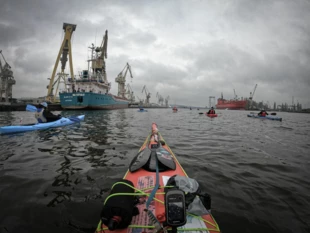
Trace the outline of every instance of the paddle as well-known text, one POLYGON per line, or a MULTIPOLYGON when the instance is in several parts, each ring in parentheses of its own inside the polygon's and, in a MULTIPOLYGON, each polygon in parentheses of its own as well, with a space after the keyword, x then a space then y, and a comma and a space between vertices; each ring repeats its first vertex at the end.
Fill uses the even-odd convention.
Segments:
POLYGON ((199 112, 199 114, 205 114, 203 112, 199 112))
MULTIPOLYGON (((29 104, 26 106, 26 110, 32 112, 36 112, 37 110, 38 109, 34 106, 29 104)), ((80 119, 74 116, 69 116, 71 117, 66 117, 69 119, 74 122, 78 122, 77 123, 81 121, 80 119)))
POLYGON ((276 113, 274 112, 269 115, 276 115, 276 113))
POLYGON ((26 111, 35 112, 37 111, 37 107, 33 106, 34 105, 27 104, 26 109, 26 111))
POLYGON ((72 121, 78 123, 82 121, 77 117, 73 116, 72 116, 68 117, 67 118, 72 121))

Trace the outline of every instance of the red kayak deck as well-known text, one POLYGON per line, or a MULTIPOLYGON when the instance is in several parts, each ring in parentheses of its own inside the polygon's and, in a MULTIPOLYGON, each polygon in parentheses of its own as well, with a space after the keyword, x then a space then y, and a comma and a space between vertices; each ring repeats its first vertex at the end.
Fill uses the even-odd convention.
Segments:
MULTIPOLYGON (((157 126, 154 122, 152 125, 152 133, 149 135, 140 149, 139 152, 148 147, 150 148, 152 144, 157 144, 160 140, 162 147, 170 153, 176 165, 176 170, 170 170, 159 173, 159 181, 160 187, 156 192, 154 199, 151 202, 148 209, 151 210, 159 222, 165 222, 165 216, 164 193, 164 187, 169 178, 174 175, 187 176, 186 172, 185 172, 175 156, 158 131, 157 126)), ((154 230, 152 223, 144 209, 146 209, 146 202, 136 205, 139 210, 139 215, 133 217, 131 224, 128 228, 124 229, 111 231, 100 221, 97 228, 96 233, 152 233, 154 230)), ((178 231, 183 232, 205 233, 204 232, 216 233, 220 232, 219 226, 211 214, 201 216, 197 216, 187 213, 187 224, 181 227, 178 227, 178 231)), ((124 177, 124 179, 130 180, 134 185, 136 189, 136 192, 141 192, 141 194, 147 201, 147 198, 152 191, 156 183, 156 172, 151 172, 141 168, 134 172, 127 171, 124 177)))
POLYGON ((215 114, 208 114, 206 113, 207 116, 213 118, 213 117, 217 117, 219 115, 215 114))

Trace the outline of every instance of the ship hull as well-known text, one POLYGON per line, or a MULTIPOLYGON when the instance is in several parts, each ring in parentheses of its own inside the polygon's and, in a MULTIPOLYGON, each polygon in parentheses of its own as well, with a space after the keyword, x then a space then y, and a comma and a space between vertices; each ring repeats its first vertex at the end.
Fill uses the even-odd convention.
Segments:
POLYGON ((117 109, 128 108, 129 104, 129 102, 127 99, 118 97, 110 94, 102 94, 89 92, 85 92, 79 93, 81 92, 69 93, 59 93, 61 106, 64 109, 68 109, 72 110, 75 109, 102 110, 108 110, 117 109))
POLYGON ((245 100, 230 100, 218 99, 218 104, 217 102, 216 107, 217 109, 221 109, 238 110, 244 110, 246 109, 246 105, 247 101, 245 100))

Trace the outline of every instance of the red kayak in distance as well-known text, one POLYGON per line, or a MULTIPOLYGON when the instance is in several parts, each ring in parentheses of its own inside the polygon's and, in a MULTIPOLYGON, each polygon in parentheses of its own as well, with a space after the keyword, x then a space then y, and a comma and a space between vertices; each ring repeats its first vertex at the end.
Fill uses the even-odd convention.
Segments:
POLYGON ((206 113, 207 116, 211 118, 217 117, 219 115, 215 114, 208 114, 206 113))

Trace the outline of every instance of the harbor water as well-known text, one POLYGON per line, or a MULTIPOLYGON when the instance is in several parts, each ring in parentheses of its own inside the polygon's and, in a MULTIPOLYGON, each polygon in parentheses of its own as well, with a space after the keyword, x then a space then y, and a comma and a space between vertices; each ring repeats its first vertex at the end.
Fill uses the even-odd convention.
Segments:
MULTIPOLYGON (((150 131, 152 122, 156 122, 161 133, 190 177, 196 179, 200 184, 203 190, 212 196, 212 212, 219 225, 222 232, 265 233, 271 232, 298 233, 310 232, 310 115, 278 112, 276 116, 283 117, 283 122, 248 118, 247 111, 215 111, 220 115, 213 119, 198 113, 206 110, 179 109, 178 113, 173 113, 171 109, 148 109, 148 112, 139 112, 134 108, 109 111, 69 111, 55 112, 67 116, 86 114, 83 123, 60 128, 9 135, 0 135, 0 232, 67 232, 94 232, 99 220, 104 198, 112 184, 124 175, 131 160, 136 154, 150 131)), ((34 122, 33 112, 0 112, 0 126, 25 124, 34 122)))

